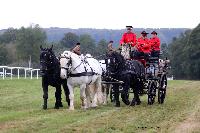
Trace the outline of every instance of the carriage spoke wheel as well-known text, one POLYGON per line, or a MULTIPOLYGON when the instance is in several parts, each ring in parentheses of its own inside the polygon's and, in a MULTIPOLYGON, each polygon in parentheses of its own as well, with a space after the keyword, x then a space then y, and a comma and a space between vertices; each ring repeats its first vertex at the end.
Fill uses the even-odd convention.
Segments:
POLYGON ((162 75, 161 77, 160 84, 158 90, 158 103, 163 104, 164 102, 164 101, 166 94, 167 80, 167 79, 166 75, 162 75))
POLYGON ((156 85, 154 81, 150 81, 148 88, 148 104, 151 105, 155 102, 156 90, 156 85))

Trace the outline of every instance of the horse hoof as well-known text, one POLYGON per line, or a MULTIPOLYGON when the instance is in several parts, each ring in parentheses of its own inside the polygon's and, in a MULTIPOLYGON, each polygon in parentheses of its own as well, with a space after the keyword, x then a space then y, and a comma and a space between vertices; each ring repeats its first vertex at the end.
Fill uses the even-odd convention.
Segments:
POLYGON ((90 106, 93 108, 95 108, 99 106, 95 104, 90 106))
POLYGON ((130 101, 128 100, 122 100, 126 105, 130 105, 130 101))
POLYGON ((43 109, 46 110, 47 108, 47 106, 45 105, 43 105, 43 109))
POLYGON ((59 109, 59 106, 55 106, 54 109, 59 109))
POLYGON ((135 101, 132 101, 130 105, 131 106, 135 106, 135 101))
POLYGON ((107 102, 103 102, 103 105, 107 105, 107 102))
POLYGON ((120 102, 116 102, 115 107, 120 107, 120 102))
POLYGON ((69 110, 74 110, 74 107, 69 107, 69 110))
POLYGON ((87 110, 89 108, 86 106, 82 106, 80 107, 84 110, 87 110))
POLYGON ((59 107, 63 107, 62 101, 59 105, 59 107))
POLYGON ((136 104, 136 105, 140 105, 141 103, 141 101, 137 101, 136 104))

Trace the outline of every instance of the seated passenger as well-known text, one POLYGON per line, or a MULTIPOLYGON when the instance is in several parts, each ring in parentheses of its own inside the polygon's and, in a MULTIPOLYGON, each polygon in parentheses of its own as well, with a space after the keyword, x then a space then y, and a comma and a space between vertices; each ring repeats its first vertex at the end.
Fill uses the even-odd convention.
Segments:
POLYGON ((154 57, 159 57, 160 51, 160 40, 157 35, 157 32, 154 31, 150 34, 152 34, 152 38, 150 38, 151 52, 151 56, 154 57))
POLYGON ((137 45, 136 46, 137 50, 136 57, 140 57, 143 56, 144 58, 144 59, 148 60, 148 59, 150 56, 150 48, 149 40, 147 37, 148 32, 147 34, 144 30, 142 33, 141 31, 141 38, 140 36, 137 40, 137 45))
POLYGON ((107 48, 107 53, 109 54, 115 51, 116 51, 114 47, 113 49, 113 41, 111 40, 108 45, 107 48))

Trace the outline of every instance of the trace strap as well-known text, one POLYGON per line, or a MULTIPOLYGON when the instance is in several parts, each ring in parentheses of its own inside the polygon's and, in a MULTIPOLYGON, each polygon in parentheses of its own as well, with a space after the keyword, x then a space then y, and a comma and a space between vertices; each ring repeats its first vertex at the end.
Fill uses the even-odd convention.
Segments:
POLYGON ((74 74, 70 73, 69 76, 70 77, 74 77, 87 76, 92 76, 96 74, 97 76, 97 73, 93 72, 81 72, 83 73, 78 73, 74 74))

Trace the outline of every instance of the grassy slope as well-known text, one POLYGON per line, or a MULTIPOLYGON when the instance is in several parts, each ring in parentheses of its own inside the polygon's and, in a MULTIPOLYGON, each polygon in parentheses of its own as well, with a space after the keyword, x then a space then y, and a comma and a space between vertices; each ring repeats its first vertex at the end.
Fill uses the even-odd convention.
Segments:
POLYGON ((169 84, 166 101, 163 105, 159 105, 157 102, 152 106, 147 106, 147 97, 146 95, 142 97, 142 104, 135 107, 127 107, 122 103, 120 104, 124 107, 116 108, 110 103, 106 106, 101 106, 95 109, 91 109, 86 111, 80 109, 79 91, 77 90, 75 107, 75 111, 66 110, 67 106, 65 102, 64 108, 57 110, 53 109, 54 105, 54 89, 50 87, 49 92, 48 110, 45 111, 41 109, 42 101, 42 97, 41 80, 19 80, 15 79, 13 80, 0 80, 0 132, 103 132, 163 132, 196 132, 200 131, 200 81, 170 81, 169 84))

